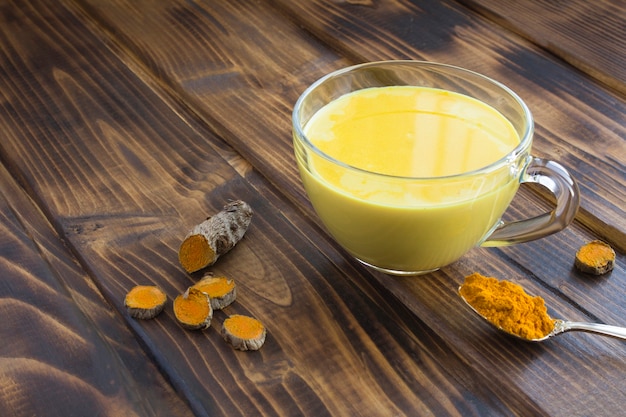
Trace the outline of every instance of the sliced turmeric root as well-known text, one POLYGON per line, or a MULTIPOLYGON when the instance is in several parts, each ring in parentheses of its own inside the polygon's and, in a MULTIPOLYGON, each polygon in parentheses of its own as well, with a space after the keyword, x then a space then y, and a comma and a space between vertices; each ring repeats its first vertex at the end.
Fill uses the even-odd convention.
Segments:
POLYGON ((138 285, 132 288, 127 294, 125 298, 124 304, 128 312, 132 317, 140 319, 151 319, 157 316, 163 309, 167 300, 167 296, 159 287, 155 286, 138 285))
POLYGON ((235 301, 236 297, 236 286, 235 281, 222 276, 218 277, 215 277, 211 275, 207 275, 194 285, 191 287, 195 288, 208 295, 210 300, 211 305, 214 310, 220 310, 226 307, 235 301))
POLYGON ((185 293, 177 296, 173 304, 173 308, 176 319, 183 328, 191 330, 195 330, 207 328, 210 326, 213 314, 213 310, 210 304, 209 297, 204 293, 194 288, 189 287, 185 293))
POLYGON ((266 335, 266 328, 260 321, 254 318, 242 315, 232 315, 223 321, 222 330, 222 335, 225 340, 232 345, 235 349, 243 351, 252 350, 257 350, 261 348, 265 341, 266 335))
POLYGON ((599 240, 594 240, 582 246, 577 252, 575 258, 575 267, 583 272, 595 275, 602 275, 612 270, 614 266, 616 255, 611 246, 604 242, 599 240))
POLYGON ((214 264, 218 258, 232 249, 243 237, 250 223, 252 215, 252 210, 249 205, 241 200, 237 200, 228 204, 216 215, 195 226, 183 241, 179 249, 179 260, 183 268, 189 273, 197 271, 214 264))

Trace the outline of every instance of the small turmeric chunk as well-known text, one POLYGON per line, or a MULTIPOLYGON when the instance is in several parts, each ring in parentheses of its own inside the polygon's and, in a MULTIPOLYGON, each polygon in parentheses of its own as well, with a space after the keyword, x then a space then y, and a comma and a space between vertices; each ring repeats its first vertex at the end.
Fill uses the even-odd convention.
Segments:
POLYGON ((250 223, 252 215, 252 210, 249 205, 241 200, 237 200, 229 203, 216 215, 195 226, 186 237, 179 248, 179 261, 183 268, 189 273, 197 271, 214 264, 218 258, 232 249, 243 237, 250 223))
POLYGON ((210 300, 211 305, 214 310, 220 310, 226 307, 235 301, 236 297, 236 285, 234 281, 223 276, 215 277, 209 274, 204 277, 198 282, 191 287, 195 288, 208 295, 210 300))
POLYGON ((151 319, 157 316, 163 309, 167 300, 167 296, 159 287, 155 286, 138 285, 132 288, 127 294, 125 298, 124 304, 128 312, 132 317, 140 319, 151 319))
POLYGON ((191 330, 205 329, 210 326, 213 314, 213 310, 210 304, 209 297, 204 293, 194 288, 189 287, 185 293, 177 296, 173 304, 173 308, 176 319, 183 328, 191 330))
POLYGON ((266 328, 260 321, 254 318, 242 315, 232 315, 223 321, 222 332, 222 337, 236 349, 241 351, 256 350, 260 349, 265 342, 266 334, 266 328))
POLYGON ((464 282, 459 291, 462 297, 481 315, 497 327, 507 332, 528 340, 540 339, 546 336, 554 329, 555 321, 548 315, 544 300, 540 296, 529 296, 521 286, 509 281, 483 276, 477 272, 466 277, 464 282))
POLYGON ((614 266, 616 255, 611 246, 604 242, 599 240, 594 240, 580 247, 575 256, 575 267, 585 273, 596 275, 602 275, 612 270, 614 266))

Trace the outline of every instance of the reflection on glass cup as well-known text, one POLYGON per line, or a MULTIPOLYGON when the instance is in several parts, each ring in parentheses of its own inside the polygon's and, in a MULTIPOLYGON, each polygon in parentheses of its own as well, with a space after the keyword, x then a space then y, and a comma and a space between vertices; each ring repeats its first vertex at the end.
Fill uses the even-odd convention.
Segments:
POLYGON ((362 263, 384 272, 397 275, 416 275, 429 272, 454 262, 475 246, 501 246, 537 239, 561 230, 571 223, 579 206, 579 191, 574 180, 562 166, 552 161, 531 157, 530 152, 533 134, 533 118, 525 103, 507 87, 482 75, 453 66, 417 61, 387 61, 362 64, 336 71, 318 80, 301 95, 293 110, 293 131, 295 155, 306 192, 322 222, 337 242, 362 263), (523 182, 538 183, 548 188, 556 198, 555 210, 536 217, 509 223, 503 223, 500 219, 523 182))

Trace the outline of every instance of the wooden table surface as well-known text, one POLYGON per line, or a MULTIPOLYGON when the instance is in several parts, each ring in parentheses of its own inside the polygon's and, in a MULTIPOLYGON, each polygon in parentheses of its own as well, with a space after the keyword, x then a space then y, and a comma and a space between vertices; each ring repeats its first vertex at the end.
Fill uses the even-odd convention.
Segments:
MULTIPOLYGON (((626 326, 626 7, 623 1, 443 0, 203 0, 28 0, 0 2, 0 360, 0 415, 17 416, 498 416, 502 415, 623 416, 626 403, 626 341, 584 333, 567 333, 544 344, 525 343, 497 333, 470 313, 456 294, 456 287, 472 272, 510 279, 545 299, 553 316, 626 326), (291 109, 303 90, 322 75, 350 64, 387 59, 429 60, 466 67, 506 83, 527 102, 536 119, 534 155, 559 161, 575 174, 583 197, 576 221, 563 232, 537 241, 504 248, 477 248, 452 265, 420 278, 392 278, 361 267, 333 242, 321 226, 300 184, 291 143, 291 109), (190 229, 234 198, 248 201, 255 213, 245 238, 209 270, 237 280, 238 301, 215 315, 212 327, 204 331, 184 331, 174 320, 170 302, 199 277, 184 273, 177 260, 178 245, 190 229), (235 313, 254 315, 267 325, 268 337, 260 352, 236 352, 218 335, 224 317, 235 313), (141 321, 130 318, 122 305, 126 292, 136 284, 157 284, 166 291, 170 304, 155 320, 141 321), (615 270, 603 277, 590 277, 573 269, 573 257, 580 244, 602 238, 618 251, 615 270)), ((550 200, 540 189, 523 187, 506 216, 523 218, 550 208, 550 200)))

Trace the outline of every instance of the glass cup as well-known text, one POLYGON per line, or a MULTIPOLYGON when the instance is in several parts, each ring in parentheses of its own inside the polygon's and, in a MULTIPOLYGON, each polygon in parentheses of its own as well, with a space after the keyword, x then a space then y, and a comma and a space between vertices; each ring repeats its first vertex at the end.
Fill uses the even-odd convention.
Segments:
MULTIPOLYGON (((295 105, 292 115, 294 150, 302 181, 310 201, 323 224, 336 241, 360 262, 385 273, 396 275, 419 275, 434 271, 457 260, 474 246, 504 246, 537 239, 562 230, 574 219, 579 203, 578 187, 565 168, 555 162, 530 156, 534 125, 529 108, 514 92, 502 84, 477 73, 449 65, 416 61, 382 61, 362 64, 338 70, 321 78, 304 91, 295 105), (321 108, 347 94, 366 89, 391 86, 413 86, 446 91, 468 96, 492 107, 509 121, 519 139, 519 144, 499 159, 476 169, 444 176, 402 176, 373 172, 330 156, 313 143, 306 133, 307 124, 321 108), (555 209, 533 218, 504 223, 501 218, 522 183, 537 183, 547 188, 556 198, 555 209)), ((401 138, 385 137, 390 147, 403 147, 401 138)), ((418 157, 427 159, 434 157, 426 154, 418 157)), ((358 152, 369 152, 364 145, 358 152)))

